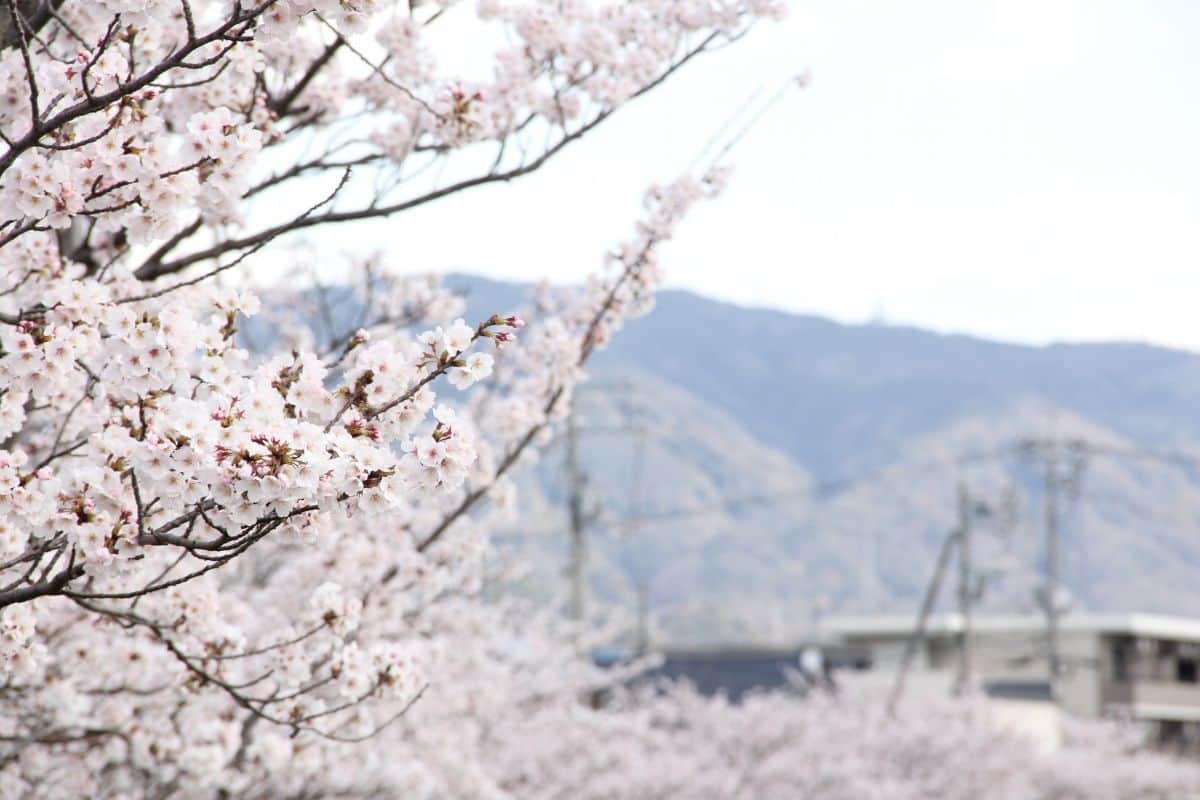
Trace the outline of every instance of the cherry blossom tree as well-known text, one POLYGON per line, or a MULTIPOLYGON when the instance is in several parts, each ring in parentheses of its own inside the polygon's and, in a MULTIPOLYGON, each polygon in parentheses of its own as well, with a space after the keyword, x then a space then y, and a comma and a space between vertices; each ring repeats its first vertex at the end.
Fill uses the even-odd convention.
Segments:
POLYGON ((587 663, 550 675, 578 642, 535 664, 499 657, 507 611, 479 601, 490 524, 512 506, 511 470, 532 454, 565 411, 586 360, 631 316, 647 310, 660 275, 655 252, 693 202, 720 189, 719 170, 650 190, 641 223, 583 289, 539 296, 529 325, 511 309, 467 323, 457 299, 426 278, 402 278, 368 259, 342 265, 360 305, 353 325, 320 338, 293 319, 275 320, 266 350, 252 353, 237 332, 261 311, 246 282, 294 257, 286 246, 296 233, 400 214, 456 193, 528 175, 701 54, 738 39, 758 20, 781 13, 774 0, 651 0, 634 4, 480 2, 475 23, 503 33, 490 81, 471 82, 440 70, 427 33, 456 10, 451 3, 360 0, 7 0, 0 15, 0 678, 0 796, 407 796, 458 796, 464 726, 486 726, 495 700, 485 690, 491 662, 548 679, 522 701, 578 699, 580 679, 557 689, 587 663))
POLYGON ((953 699, 948 696, 914 696, 895 718, 887 715, 882 688, 850 681, 839 694, 815 692, 805 697, 774 691, 748 695, 738 704, 702 696, 684 685, 619 693, 610 708, 572 726, 555 723, 559 734, 528 737, 498 758, 540 777, 520 797, 819 798, 823 800, 1032 800, 1171 800, 1193 796, 1200 788, 1200 766, 1148 750, 1136 732, 1103 722, 1074 722, 1068 726, 1062 748, 1049 752, 1039 751, 1030 740, 1009 727, 986 698, 953 699))
POLYGON ((471 81, 442 70, 428 36, 447 18, 473 9, 416 0, 2 0, 0 29, 0 797, 74 798, 851 797, 1036 797, 1029 785, 1054 787, 1043 797, 1077 797, 1084 778, 1103 774, 1115 797, 1147 797, 1196 783, 1179 765, 1115 757, 1114 738, 1097 735, 1051 781, 1031 784, 1010 767, 1029 753, 1015 738, 981 725, 968 704, 892 725, 870 699, 758 695, 737 706, 681 687, 629 688, 641 663, 601 671, 586 655, 606 635, 483 591, 511 570, 487 534, 514 511, 513 473, 555 430, 589 359, 628 319, 649 309, 660 274, 656 252, 693 203, 720 190, 719 169, 650 190, 640 223, 583 288, 537 294, 528 310, 498 309, 486 319, 462 320, 462 301, 429 278, 398 275, 386 258, 346 258, 337 271, 353 313, 317 326, 326 296, 293 277, 295 235, 393 215, 535 171, 696 57, 741 38, 755 22, 781 13, 774 0, 480 1, 475 23, 502 32, 490 81, 471 81), (266 273, 284 275, 260 300, 245 288, 266 273))

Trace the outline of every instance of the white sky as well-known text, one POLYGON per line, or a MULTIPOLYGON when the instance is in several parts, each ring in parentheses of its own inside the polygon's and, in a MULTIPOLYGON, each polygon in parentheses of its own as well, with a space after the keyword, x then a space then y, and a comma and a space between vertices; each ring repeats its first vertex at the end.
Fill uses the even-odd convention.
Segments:
POLYGON ((510 278, 576 280, 595 268, 603 251, 628 232, 644 186, 680 173, 727 117, 758 87, 768 94, 790 75, 810 70, 810 88, 789 94, 734 151, 734 184, 717 202, 696 211, 664 255, 672 284, 718 298, 860 321, 882 314, 888 321, 1017 341, 1134 339, 1200 350, 1200 258, 1200 3, 1186 0, 797 0, 788 22, 760 27, 743 42, 690 68, 534 175, 510 185, 484 188, 369 228, 368 235, 403 259, 402 269, 459 269, 510 278))

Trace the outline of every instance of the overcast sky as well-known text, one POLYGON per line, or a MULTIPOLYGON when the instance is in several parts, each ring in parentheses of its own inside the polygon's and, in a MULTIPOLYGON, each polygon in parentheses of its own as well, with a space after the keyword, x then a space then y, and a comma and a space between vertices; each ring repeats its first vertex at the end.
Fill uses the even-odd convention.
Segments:
POLYGON ((734 184, 717 202, 696 212, 664 255, 672 285, 735 302, 821 314, 849 322, 872 318, 1014 341, 1129 339, 1200 349, 1200 264, 1200 4, 1190 0, 973 0, 796 0, 787 23, 762 26, 744 41, 682 74, 532 177, 440 203, 375 229, 413 269, 462 269, 511 278, 574 280, 595 268, 604 249, 625 235, 647 183, 669 180, 690 163, 712 134, 757 89, 767 95, 790 76, 808 70, 810 87, 789 93, 734 151, 734 184))

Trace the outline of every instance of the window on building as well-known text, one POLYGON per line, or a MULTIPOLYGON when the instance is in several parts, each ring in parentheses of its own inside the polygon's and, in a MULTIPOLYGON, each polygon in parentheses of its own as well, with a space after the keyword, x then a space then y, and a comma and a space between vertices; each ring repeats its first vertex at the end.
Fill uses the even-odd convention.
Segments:
POLYGON ((1176 663, 1176 677, 1177 681, 1185 683, 1197 683, 1200 678, 1200 672, 1197 660, 1193 658, 1180 658, 1176 663))
POLYGON ((1183 735, 1183 722, 1172 720, 1166 720, 1159 723, 1158 730, 1158 740, 1160 745, 1165 746, 1178 746, 1182 743, 1183 735))
POLYGON ((1118 639, 1111 644, 1112 680, 1122 682, 1129 681, 1130 642, 1118 639))

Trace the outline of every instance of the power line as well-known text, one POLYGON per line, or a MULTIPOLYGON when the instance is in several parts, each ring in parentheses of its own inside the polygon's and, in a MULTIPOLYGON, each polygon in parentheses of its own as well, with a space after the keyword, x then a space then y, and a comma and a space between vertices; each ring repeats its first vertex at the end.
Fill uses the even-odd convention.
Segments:
MULTIPOLYGON (((786 491, 752 494, 724 499, 710 504, 655 511, 635 511, 617 520, 615 524, 630 529, 634 526, 651 525, 799 501, 820 500, 846 492, 860 485, 885 478, 889 472, 897 472, 907 478, 917 474, 927 474, 989 461, 999 461, 1020 456, 1029 439, 1020 439, 999 447, 965 454, 956 458, 931 459, 917 464, 907 463, 887 465, 855 475, 805 485, 786 491)), ((1074 449, 1085 448, 1087 453, 1106 457, 1147 459, 1179 468, 1193 467, 1200 471, 1200 458, 1181 451, 1158 451, 1145 448, 1113 446, 1080 439, 1058 440, 1074 449)), ((655 436, 657 442, 665 444, 681 454, 685 451, 671 443, 664 435, 644 426, 577 426, 577 437, 587 433, 632 434, 643 437, 655 436)), ((527 529, 531 533, 544 531, 527 529)))
MULTIPOLYGON (((906 477, 988 462, 1032 458, 1042 463, 1045 548, 1044 575, 1040 604, 1045 612, 1048 671, 1052 692, 1061 675, 1063 661, 1059 641, 1059 620, 1062 614, 1061 491, 1067 488, 1078 500, 1084 463, 1093 456, 1120 459, 1145 459, 1187 470, 1200 470, 1200 458, 1186 452, 1098 442, 1080 437, 1023 437, 992 448, 915 463, 890 464, 852 476, 805 485, 784 491, 749 494, 699 506, 653 511, 643 510, 646 441, 649 437, 683 455, 689 455, 663 432, 634 424, 632 407, 625 407, 625 425, 579 426, 573 413, 566 424, 568 499, 570 522, 570 559, 568 567, 571 583, 569 614, 579 620, 583 615, 587 517, 583 506, 585 478, 579 463, 579 438, 582 433, 631 435, 635 436, 626 514, 615 523, 629 533, 648 525, 797 501, 810 501, 843 493, 869 481, 882 481, 895 472, 906 477)), ((958 521, 952 546, 959 555, 958 605, 964 621, 961 637, 957 686, 960 691, 970 683, 972 671, 972 609, 976 593, 971 541, 971 498, 964 483, 958 489, 958 521)), ((634 576, 639 608, 638 641, 643 643, 647 640, 649 589, 645 576, 634 576)), ((925 620, 921 618, 914 636, 919 642, 925 620)), ((933 579, 941 583, 941 566, 933 579)), ((936 600, 936 586, 933 595, 926 595, 929 602, 936 600)), ((629 392, 627 381, 618 387, 629 392)))
MULTIPOLYGON (((927 474, 989 461, 1000 461, 1021 456, 1030 441, 1051 441, 1023 438, 995 448, 968 453, 951 459, 932 459, 916 464, 907 463, 887 465, 855 475, 828 480, 786 491, 747 495, 723 500, 714 504, 662 511, 642 512, 636 521, 640 523, 655 523, 738 510, 747 506, 773 505, 798 500, 817 499, 843 493, 863 484, 877 480, 890 472, 897 471, 908 477, 917 474, 927 474)), ((1190 466, 1200 470, 1200 458, 1180 451, 1157 451, 1144 448, 1111 446, 1080 439, 1057 440, 1070 451, 1082 451, 1086 454, 1119 458, 1143 458, 1178 467, 1190 466)))
POLYGON ((862 484, 878 480, 891 471, 901 472, 906 477, 916 474, 930 474, 982 462, 1000 460, 1013 455, 1012 446, 964 454, 952 459, 932 459, 916 464, 891 464, 853 476, 844 477, 803 486, 787 491, 749 495, 723 500, 718 503, 687 508, 642 513, 636 520, 641 523, 655 523, 738 510, 747 506, 775 505, 790 501, 819 499, 846 492, 862 484))

